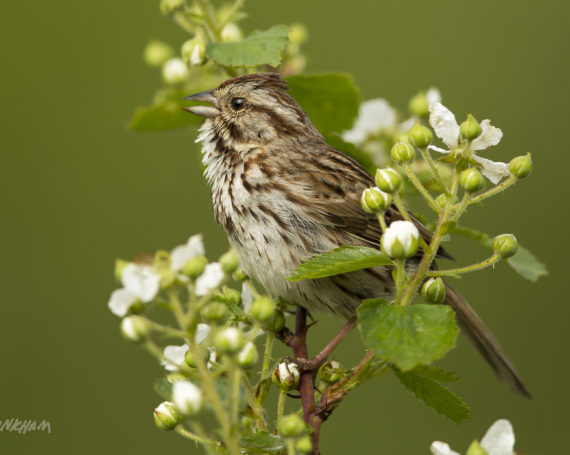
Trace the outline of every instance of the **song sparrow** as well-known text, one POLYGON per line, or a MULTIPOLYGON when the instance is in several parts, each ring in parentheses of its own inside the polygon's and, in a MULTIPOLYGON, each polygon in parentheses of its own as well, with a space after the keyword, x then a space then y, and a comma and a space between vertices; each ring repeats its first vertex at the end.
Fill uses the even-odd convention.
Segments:
MULTIPOLYGON (((216 219, 229 236, 229 241, 239 255, 244 270, 262 285, 269 294, 312 310, 325 311, 351 319, 363 299, 374 297, 392 297, 393 282, 390 270, 383 266, 321 279, 290 282, 285 279, 296 267, 311 257, 342 245, 378 246, 381 231, 376 217, 363 211, 360 202, 361 191, 374 185, 374 180, 357 162, 327 144, 305 112, 287 92, 287 83, 276 72, 241 76, 225 81, 215 89, 189 96, 185 99, 211 103, 211 105, 186 107, 188 111, 206 118, 197 141, 202 143, 203 162, 206 166, 205 175, 212 188, 212 196, 216 219)), ((525 396, 529 394, 502 348, 470 306, 453 288, 448 285, 446 302, 455 310, 459 322, 469 337, 500 378, 525 396)), ((403 218, 394 207, 385 213, 387 223, 403 218)), ((421 223, 415 221, 422 236, 429 241, 430 233, 421 223)))

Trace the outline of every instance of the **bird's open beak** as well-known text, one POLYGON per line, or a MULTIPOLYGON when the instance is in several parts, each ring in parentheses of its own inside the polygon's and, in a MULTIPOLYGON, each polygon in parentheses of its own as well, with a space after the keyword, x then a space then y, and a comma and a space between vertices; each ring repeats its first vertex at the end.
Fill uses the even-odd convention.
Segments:
POLYGON ((217 98, 213 95, 212 90, 209 90, 190 95, 184 98, 184 100, 204 102, 213 104, 213 106, 206 106, 202 105, 194 106, 189 106, 183 107, 183 109, 194 114, 199 115, 206 118, 211 118, 215 117, 220 114, 220 109, 216 106, 218 106, 218 102, 217 98))

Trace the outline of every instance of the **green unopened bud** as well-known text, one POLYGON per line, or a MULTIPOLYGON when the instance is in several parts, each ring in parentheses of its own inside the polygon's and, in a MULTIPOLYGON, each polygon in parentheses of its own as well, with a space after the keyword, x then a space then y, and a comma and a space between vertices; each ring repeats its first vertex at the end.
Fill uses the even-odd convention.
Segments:
POLYGON ((124 318, 121 322, 121 332, 125 338, 131 341, 138 342, 143 340, 148 337, 148 336, 151 331, 151 327, 149 321, 144 317, 135 315, 131 315, 124 318))
POLYGON ((160 11, 165 15, 171 15, 177 12, 182 10, 184 7, 184 0, 161 0, 160 5, 160 11))
POLYGON ((297 364, 290 362, 285 361, 277 365, 272 374, 272 380, 281 390, 288 391, 296 389, 298 387, 300 379, 300 373, 297 364))
POLYGON ((203 402, 203 398, 201 390, 194 384, 188 381, 184 380, 174 382, 172 389, 172 399, 177 409, 184 415, 192 416, 196 414, 201 410, 203 402))
POLYGON ((335 361, 327 361, 319 368, 318 375, 319 379, 327 384, 331 385, 337 382, 341 378, 343 374, 343 370, 339 362, 335 361))
POLYGON ((481 133, 482 129, 480 125, 474 117, 470 114, 468 114, 467 119, 461 123, 460 128, 460 135, 469 140, 472 140, 478 137, 481 133))
POLYGON ((409 144, 401 142, 397 142, 392 148, 391 151, 391 155, 395 162, 400 164, 410 162, 414 159, 415 151, 413 147, 409 144))
POLYGON ((237 352, 242 348, 243 344, 243 333, 238 329, 234 327, 226 327, 218 330, 213 339, 213 344, 216 350, 221 353, 233 354, 237 352))
POLYGON ((183 267, 182 269, 182 273, 192 279, 195 279, 203 273, 208 262, 207 258, 200 256, 196 256, 196 257, 189 259, 183 267))
POLYGON ((222 297, 228 304, 232 304, 238 306, 240 305, 242 298, 240 292, 235 289, 226 287, 225 286, 222 293, 222 297))
POLYGON ((473 193, 479 191, 484 188, 485 184, 485 180, 481 173, 475 168, 470 168, 461 172, 460 177, 460 185, 465 191, 469 193, 473 193))
POLYGON ((262 324, 269 323, 274 318, 276 310, 276 306, 274 302, 268 297, 262 296, 255 300, 252 304, 250 311, 251 316, 255 319, 262 324))
POLYGON ((443 208, 446 204, 449 198, 448 197, 445 193, 441 193, 440 195, 436 197, 435 201, 438 206, 438 207, 443 208))
POLYGON ((158 67, 162 66, 165 62, 173 56, 174 52, 171 46, 161 41, 153 40, 148 43, 144 50, 143 58, 146 64, 150 66, 158 67))
MULTIPOLYGON (((202 360, 207 363, 210 357, 211 353, 209 349, 204 346, 198 345, 197 349, 198 351, 197 355, 199 355, 202 360)), ((189 367, 193 368, 197 368, 196 360, 193 354, 189 348, 185 355, 185 362, 189 367)))
POLYGON ((162 430, 173 430, 183 419, 172 402, 166 401, 160 404, 154 411, 154 417, 155 423, 158 428, 162 430))
POLYGON ((503 234, 495 237, 493 241, 493 249, 496 253, 500 254, 502 258, 508 258, 512 256, 516 253, 518 248, 518 244, 515 236, 511 234, 503 234))
POLYGON ((182 57, 184 61, 190 66, 195 66, 199 65, 203 63, 205 58, 205 51, 206 43, 202 35, 197 35, 195 38, 188 40, 182 44, 181 51, 182 57))
POLYGON ((117 259, 115 262, 114 274, 117 281, 121 281, 122 273, 124 269, 131 262, 120 259, 117 259))
POLYGON ((433 135, 430 129, 416 122, 412 128, 408 132, 408 136, 412 144, 417 147, 424 148, 428 146, 431 142, 433 138, 433 135))
POLYGON ((289 415, 282 417, 278 427, 280 435, 285 438, 294 438, 302 435, 306 431, 306 427, 304 422, 302 418, 296 414, 289 414, 289 415))
POLYGON ((377 169, 375 176, 375 181, 378 188, 386 193, 394 193, 398 191, 402 184, 402 178, 397 171, 391 168, 387 168, 383 169, 377 169))
POLYGON ((308 37, 308 33, 307 28, 304 24, 296 23, 290 26, 288 34, 289 41, 293 44, 297 44, 297 45, 301 44, 306 41, 308 37))
POLYGON ((467 450, 466 455, 488 455, 488 453, 480 444, 477 440, 474 440, 471 444, 467 450))
POLYGON ((233 277, 236 281, 244 281, 249 278, 248 277, 244 270, 240 267, 234 272, 233 277))
POLYGON ((412 97, 409 102, 408 107, 411 114, 420 117, 427 117, 429 110, 428 112, 429 103, 427 98, 425 92, 420 92, 412 97))
POLYGON ((269 323, 263 324, 263 328, 268 331, 273 332, 279 332, 285 325, 285 317, 282 311, 278 310, 277 309, 273 318, 269 323))
POLYGON ((371 187, 363 191, 361 198, 361 204, 363 209, 368 213, 382 213, 387 210, 391 202, 391 198, 390 194, 383 192, 379 188, 375 187, 371 187))
POLYGON ((413 223, 406 221, 393 221, 382 236, 381 241, 382 250, 391 257, 397 259, 406 259, 415 255, 418 249, 419 243, 419 232, 413 223))
POLYGON ((259 357, 257 349, 253 342, 248 342, 239 352, 236 357, 237 363, 244 368, 249 368, 253 366, 257 362, 259 357))
POLYGON ((509 171, 518 178, 523 178, 527 176, 531 172, 532 168, 532 161, 530 153, 527 153, 526 155, 513 158, 509 164, 509 171))
POLYGON ((178 58, 172 58, 165 62, 162 68, 162 75, 165 82, 172 85, 177 85, 185 82, 189 75, 189 70, 185 62, 178 58))
POLYGON ((312 442, 310 436, 306 435, 298 440, 295 444, 295 448, 297 452, 304 453, 308 453, 312 452, 312 442))
POLYGON ((426 281, 423 285, 421 291, 422 295, 427 302, 435 304, 440 304, 444 302, 446 294, 445 286, 442 279, 438 277, 439 278, 431 278, 426 281))
POLYGON ((229 310, 226 304, 221 302, 214 301, 209 303, 200 310, 200 315, 204 321, 212 323, 218 323, 224 321, 229 315, 229 310))
POLYGON ((227 42, 238 41, 242 39, 242 34, 241 30, 237 24, 230 22, 224 26, 221 32, 221 38, 223 42, 227 42))
POLYGON ((222 255, 218 261, 220 264, 224 273, 228 274, 232 274, 239 266, 239 259, 235 250, 231 249, 222 255))

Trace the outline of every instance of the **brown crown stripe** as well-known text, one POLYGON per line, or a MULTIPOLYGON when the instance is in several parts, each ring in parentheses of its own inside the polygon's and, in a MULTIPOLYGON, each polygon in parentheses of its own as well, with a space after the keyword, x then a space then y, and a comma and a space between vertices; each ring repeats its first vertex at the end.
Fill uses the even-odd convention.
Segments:
POLYGON ((274 128, 278 135, 283 136, 291 134, 295 135, 299 135, 303 134, 303 129, 286 120, 280 115, 271 109, 263 106, 257 105, 251 105, 250 108, 251 110, 260 114, 264 114, 269 117, 271 126, 274 128))

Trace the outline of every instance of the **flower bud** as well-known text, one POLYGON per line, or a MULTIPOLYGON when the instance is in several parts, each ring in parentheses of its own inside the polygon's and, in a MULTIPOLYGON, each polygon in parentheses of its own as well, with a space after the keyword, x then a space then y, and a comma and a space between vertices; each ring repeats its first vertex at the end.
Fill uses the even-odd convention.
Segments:
POLYGON ((232 274, 239 266, 239 259, 235 250, 231 249, 222 255, 218 261, 220 264, 224 273, 228 274, 232 274))
POLYGON ((262 324, 269 323, 274 318, 276 310, 276 306, 274 302, 268 297, 263 296, 256 299, 252 304, 250 311, 251 316, 256 320, 262 324))
POLYGON ((221 32, 221 38, 223 42, 227 42, 238 41, 242 39, 242 33, 240 29, 237 24, 230 22, 224 26, 221 32))
POLYGON ((160 11, 165 15, 170 15, 182 10, 184 6, 184 0, 161 0, 160 5, 160 11))
POLYGON ((203 63, 205 56, 205 41, 201 35, 196 35, 196 37, 192 39, 188 40, 182 44, 181 51, 182 57, 184 61, 190 66, 197 66, 203 63))
MULTIPOLYGON (((198 355, 200 355, 204 362, 207 363, 210 357, 211 353, 209 349, 204 346, 198 345, 197 347, 198 351, 198 355)), ((185 356, 185 362, 189 367, 193 368, 197 367, 196 361, 190 349, 187 349, 185 356)))
POLYGON ((482 130, 481 126, 474 117, 470 114, 468 114, 467 119, 461 123, 460 128, 460 135, 469 140, 472 140, 476 138, 481 134, 482 130))
POLYGON ((184 61, 178 58, 171 58, 163 65, 162 72, 163 79, 169 84, 173 85, 177 85, 183 83, 187 78, 189 74, 188 68, 184 61))
POLYGON ((234 327, 226 327, 218 330, 213 339, 213 344, 215 348, 218 352, 223 353, 233 354, 237 352, 242 348, 243 344, 243 336, 242 332, 238 329, 234 327))
POLYGON ((305 25, 299 23, 295 23, 290 26, 288 36, 289 39, 292 44, 301 44, 307 40, 308 34, 307 29, 305 25))
POLYGON ((406 221, 396 221, 391 223, 381 238, 381 243, 383 251, 391 257, 398 259, 405 259, 413 256, 417 252, 419 241, 419 232, 413 223, 406 221))
POLYGON ((493 241, 493 249, 496 253, 500 254, 502 258, 508 258, 512 256, 516 253, 518 248, 518 244, 515 236, 511 234, 503 234, 495 237, 493 241))
POLYGON ((419 92, 410 99, 408 106, 410 113, 418 117, 427 117, 429 110, 428 112, 429 103, 425 92, 419 92))
POLYGON ((172 392, 172 398, 176 407, 182 414, 190 416, 194 415, 200 411, 203 402, 202 391, 195 385, 188 381, 177 381, 173 383, 172 392))
POLYGON ((232 304, 237 306, 241 304, 242 298, 240 292, 232 288, 224 287, 222 294, 222 298, 229 304, 232 304))
POLYGON ((158 67, 162 66, 165 62, 173 56, 173 49, 167 44, 163 42, 157 40, 153 40, 148 43, 144 50, 143 58, 146 64, 150 66, 158 67))
POLYGON ((339 362, 335 361, 327 361, 319 368, 318 375, 319 379, 324 382, 331 385, 337 382, 342 376, 343 370, 339 362))
POLYGON ((391 168, 386 168, 384 169, 377 169, 375 176, 375 181, 378 188, 383 191, 387 193, 396 193, 402 184, 402 178, 397 171, 391 168))
POLYGON ((304 453, 308 453, 312 452, 312 442, 310 436, 306 435, 298 440, 295 444, 295 448, 297 452, 304 453))
POLYGON ((287 438, 294 438, 302 435, 306 431, 306 427, 304 422, 302 418, 296 414, 290 414, 286 416, 283 416, 278 426, 279 433, 282 437, 287 438))
POLYGON ((236 281, 245 281, 248 277, 244 270, 240 267, 234 272, 233 277, 236 281))
POLYGON ((176 409, 174 403, 167 401, 160 404, 154 411, 154 417, 155 423, 158 428, 162 430, 173 430, 178 423, 182 422, 183 418, 176 409))
POLYGON ((412 128, 408 132, 408 136, 412 144, 417 147, 423 148, 428 146, 431 142, 433 138, 433 135, 430 129, 416 122, 412 128))
POLYGON ((200 310, 200 315, 204 321, 212 323, 218 323, 224 321, 229 315, 229 310, 226 304, 221 302, 214 301, 209 303, 200 310))
POLYGON ((368 213, 382 213, 387 210, 390 205, 391 201, 391 197, 389 194, 382 191, 376 187, 371 187, 363 191, 361 198, 361 204, 363 209, 368 213))
POLYGON ((264 324, 263 327, 266 330, 272 332, 278 332, 284 327, 285 323, 285 317, 282 311, 278 310, 276 310, 274 318, 268 323, 264 324))
POLYGON ((290 362, 285 361, 277 365, 272 374, 272 380, 281 390, 288 391, 296 389, 298 387, 300 379, 300 373, 297 364, 290 362))
POLYGON ((485 184, 485 180, 481 173, 475 168, 470 168, 461 172, 459 181, 461 186, 466 192, 470 193, 474 193, 484 188, 485 184))
POLYGON ((448 196, 444 193, 441 193, 440 195, 436 197, 435 201, 438 206, 438 207, 443 208, 446 204, 448 200, 448 196))
POLYGON ((480 444, 477 440, 474 440, 471 444, 467 450, 466 455, 488 455, 488 453, 480 444))
POLYGON ((248 342, 239 352, 236 358, 237 362, 241 367, 248 368, 252 366, 257 362, 259 358, 257 348, 253 342, 248 342))
POLYGON ((399 163, 399 164, 403 163, 410 162, 414 159, 415 151, 413 147, 409 144, 404 142, 398 142, 392 147, 391 151, 391 155, 395 162, 399 163))
POLYGON ((131 341, 137 342, 145 339, 149 335, 151 328, 149 322, 146 318, 140 316, 132 315, 124 318, 121 322, 121 332, 125 338, 131 341))
POLYGON ((431 278, 426 281, 425 282, 422 287, 421 292, 426 301, 433 304, 441 304, 445 300, 446 294, 445 286, 442 279, 438 277, 439 278, 431 278))
POLYGON ((527 176, 531 172, 532 168, 532 161, 530 153, 527 153, 526 155, 513 158, 509 164, 509 171, 518 178, 523 178, 527 176))
POLYGON ((195 279, 203 273, 208 262, 207 258, 203 256, 197 256, 188 260, 184 265, 182 269, 182 273, 192 279, 195 279))

